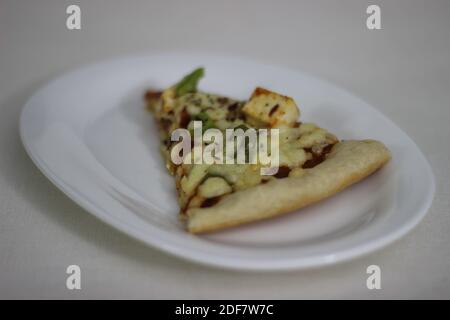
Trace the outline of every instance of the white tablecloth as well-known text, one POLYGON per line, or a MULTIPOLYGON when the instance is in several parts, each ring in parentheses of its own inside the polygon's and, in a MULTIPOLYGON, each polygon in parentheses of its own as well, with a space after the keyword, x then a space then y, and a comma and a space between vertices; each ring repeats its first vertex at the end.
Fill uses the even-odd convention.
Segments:
POLYGON ((81 30, 68 31, 66 27, 66 8, 71 1, 0 1, 0 298, 369 298, 450 298, 450 98, 450 1, 220 1, 72 1, 81 6, 81 30), (19 138, 18 119, 22 107, 32 93, 52 78, 78 66, 106 58, 135 53, 180 49, 192 49, 240 55, 308 72, 333 82, 361 97, 387 115, 413 138, 432 164, 438 188, 431 210, 419 226, 401 240, 378 252, 343 264, 307 271, 264 273, 234 272, 208 268, 180 260, 145 246, 102 223, 67 198, 42 175, 26 155, 19 138), (66 267, 72 264, 80 265, 82 272, 82 289, 69 291, 66 287, 66 267), (382 290, 368 290, 366 286, 366 267, 372 264, 380 265, 382 273, 382 290), (382 30, 367 30, 366 25, 366 8, 371 3, 380 4, 382 30))

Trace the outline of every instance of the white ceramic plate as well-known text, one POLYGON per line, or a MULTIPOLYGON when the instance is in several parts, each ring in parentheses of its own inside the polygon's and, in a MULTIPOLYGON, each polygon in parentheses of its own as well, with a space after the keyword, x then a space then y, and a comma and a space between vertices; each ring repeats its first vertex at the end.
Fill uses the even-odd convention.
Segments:
POLYGON ((102 220, 129 235, 150 245, 180 257, 210 265, 238 269, 269 270, 304 268, 335 263, 376 250, 401 237, 410 230, 423 218, 431 204, 435 186, 432 172, 426 160, 412 140, 393 123, 365 102, 335 86, 299 72, 241 59, 202 54, 181 54, 169 53, 150 56, 137 56, 108 61, 86 67, 58 78, 32 96, 24 108, 20 122, 21 135, 24 146, 35 163, 50 180, 78 204, 102 220), (206 77, 200 82, 200 89, 243 99, 248 98, 255 86, 260 85, 294 97, 301 109, 303 121, 314 122, 328 129, 342 139, 357 139, 370 138, 382 140, 393 152, 393 160, 381 170, 363 181, 327 200, 315 205, 284 216, 205 236, 188 235, 177 217, 177 206, 174 182, 166 171, 158 149, 157 131, 151 115, 144 110, 142 97, 146 88, 165 88, 199 65, 206 67, 206 77))

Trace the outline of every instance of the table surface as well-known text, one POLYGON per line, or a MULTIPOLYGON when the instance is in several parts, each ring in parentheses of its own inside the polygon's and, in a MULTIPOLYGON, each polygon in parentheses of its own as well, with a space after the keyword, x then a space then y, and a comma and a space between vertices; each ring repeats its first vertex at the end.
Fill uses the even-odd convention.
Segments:
POLYGON ((236 1, 165 1, 6 1, 0 1, 0 298, 255 298, 287 298, 450 298, 450 172, 449 168, 450 112, 450 1, 236 1), (31 162, 21 144, 18 132, 18 120, 22 106, 33 92, 54 77, 86 63, 128 54, 182 49, 224 53, 253 58, 311 73, 335 83, 367 101, 389 117, 415 140, 432 165, 436 178, 437 188, 433 204, 424 220, 409 234, 389 247, 365 257, 328 267, 304 271, 259 273, 218 270, 183 261, 148 247, 111 228, 80 208, 49 182, 31 162), (82 272, 82 290, 67 290, 66 285, 66 267, 72 264, 80 265, 82 272), (69 2, 81 5, 81 30, 67 30, 66 25, 66 8, 69 2), (381 30, 368 30, 366 26, 366 7, 373 2, 381 6, 381 30), (368 290, 366 269, 371 263, 381 267, 382 290, 368 290))

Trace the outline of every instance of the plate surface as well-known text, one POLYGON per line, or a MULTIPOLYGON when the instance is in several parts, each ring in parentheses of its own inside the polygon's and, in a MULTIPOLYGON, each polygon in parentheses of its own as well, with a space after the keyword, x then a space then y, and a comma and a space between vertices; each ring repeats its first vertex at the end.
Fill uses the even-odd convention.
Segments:
POLYGON ((423 218, 431 204, 435 187, 432 171, 425 158, 413 141, 387 118, 366 103, 339 88, 310 76, 290 70, 238 58, 189 53, 168 53, 148 56, 135 56, 108 61, 85 67, 58 78, 33 95, 24 107, 20 121, 20 132, 24 146, 35 163, 50 180, 79 205, 105 222, 145 243, 180 257, 210 265, 236 269, 271 270, 309 268, 343 261, 378 249, 401 237, 410 230, 423 218), (287 215, 205 236, 194 236, 187 233, 177 218, 178 209, 173 178, 166 172, 159 150, 157 132, 151 114, 145 111, 142 97, 146 88, 165 88, 197 66, 205 66, 206 76, 200 83, 201 90, 214 92, 241 99, 248 98, 255 86, 263 86, 293 97, 300 107, 303 121, 316 123, 334 133, 341 139, 356 139, 373 138, 384 142, 393 153, 392 161, 372 176, 331 198, 320 203, 287 215))

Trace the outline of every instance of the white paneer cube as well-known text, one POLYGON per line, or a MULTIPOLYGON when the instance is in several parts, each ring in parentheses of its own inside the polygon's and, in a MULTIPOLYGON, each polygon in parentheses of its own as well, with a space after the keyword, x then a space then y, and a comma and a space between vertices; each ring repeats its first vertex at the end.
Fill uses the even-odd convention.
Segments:
POLYGON ((257 87, 254 91, 249 101, 244 106, 242 110, 250 119, 257 123, 261 123, 270 127, 282 127, 284 126, 293 127, 299 119, 300 112, 293 99, 268 90, 263 88, 257 87))

